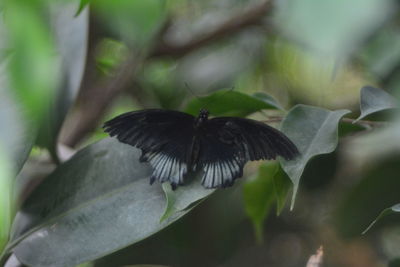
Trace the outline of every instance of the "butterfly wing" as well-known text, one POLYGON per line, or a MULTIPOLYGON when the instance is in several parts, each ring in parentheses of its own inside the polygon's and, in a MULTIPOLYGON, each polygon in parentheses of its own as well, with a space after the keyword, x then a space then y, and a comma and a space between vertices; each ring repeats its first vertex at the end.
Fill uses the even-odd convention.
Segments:
POLYGON ((224 187, 232 185, 235 179, 242 176, 245 163, 250 160, 273 159, 280 155, 287 160, 294 158, 299 153, 296 147, 284 134, 272 127, 260 122, 244 118, 228 117, 221 117, 209 120, 204 127, 200 138, 200 152, 198 162, 204 173, 202 180, 202 184, 208 188, 224 187))
POLYGON ((194 133, 194 117, 188 114, 176 111, 156 109, 143 110, 125 113, 105 123, 103 127, 106 132, 111 136, 115 136, 119 141, 136 147, 142 150, 141 161, 146 161, 150 163, 154 170, 150 182, 151 184, 156 180, 162 182, 169 181, 173 187, 183 183, 183 180, 188 170, 188 162, 190 159, 194 133))

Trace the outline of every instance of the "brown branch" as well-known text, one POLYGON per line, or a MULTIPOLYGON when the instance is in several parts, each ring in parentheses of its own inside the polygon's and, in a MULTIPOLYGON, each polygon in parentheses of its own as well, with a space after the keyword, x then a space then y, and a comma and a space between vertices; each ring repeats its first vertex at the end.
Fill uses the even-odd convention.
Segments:
POLYGON ((150 57, 170 56, 179 57, 197 49, 211 42, 237 32, 243 28, 253 25, 259 25, 264 17, 272 10, 272 4, 270 0, 264 0, 259 3, 255 4, 236 14, 212 30, 195 37, 183 44, 174 43, 165 39, 167 38, 161 38, 159 43, 150 54, 150 57))
MULTIPOLYGON (((138 68, 147 59, 140 55, 131 55, 119 68, 114 76, 106 80, 102 79, 93 86, 84 87, 77 100, 77 105, 67 119, 64 125, 60 138, 60 142, 68 146, 72 147, 76 146, 79 142, 97 127, 100 120, 104 115, 112 101, 119 93, 130 85, 133 81, 138 68)), ((168 55, 177 57, 182 56, 211 42, 237 32, 243 28, 248 26, 260 24, 263 18, 272 8, 270 0, 262 0, 259 4, 251 6, 236 14, 212 30, 195 37, 183 44, 175 44, 164 41, 170 25, 170 20, 168 20, 155 39, 157 45, 147 54, 147 58, 164 56, 168 55)))
POLYGON ((86 135, 97 127, 99 121, 103 116, 107 110, 110 104, 121 91, 126 88, 135 75, 136 72, 141 64, 141 56, 139 55, 131 54, 119 68, 111 79, 101 80, 95 84, 94 88, 89 89, 91 94, 83 94, 77 105, 63 127, 64 128, 60 139, 62 143, 68 146, 73 147, 81 141, 86 135))

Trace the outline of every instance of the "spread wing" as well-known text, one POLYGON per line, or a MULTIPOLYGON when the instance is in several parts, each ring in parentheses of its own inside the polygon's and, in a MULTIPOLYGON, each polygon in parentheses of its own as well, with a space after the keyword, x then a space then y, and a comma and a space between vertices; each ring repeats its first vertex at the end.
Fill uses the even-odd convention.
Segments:
POLYGON ((210 119, 205 126, 199 138, 200 142, 200 153, 198 162, 204 173, 202 180, 202 184, 208 188, 224 187, 232 185, 235 179, 242 176, 245 163, 250 160, 273 159, 280 155, 287 160, 294 158, 299 153, 298 150, 291 140, 278 130, 263 123, 245 118, 225 117, 210 119))
POLYGON ((150 163, 154 170, 150 182, 151 184, 156 180, 162 182, 169 181, 173 187, 182 184, 184 177, 188 170, 188 161, 190 157, 194 133, 193 127, 195 118, 188 114, 176 111, 153 109, 144 110, 125 113, 105 123, 103 127, 106 132, 111 136, 115 136, 119 141, 136 147, 142 150, 141 161, 146 161, 150 163))

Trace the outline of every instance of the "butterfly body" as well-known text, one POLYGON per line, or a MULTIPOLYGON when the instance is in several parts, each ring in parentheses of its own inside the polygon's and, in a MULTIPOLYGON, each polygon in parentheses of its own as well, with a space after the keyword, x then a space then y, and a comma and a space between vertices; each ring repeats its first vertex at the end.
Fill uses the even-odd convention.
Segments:
POLYGON ((219 117, 208 119, 208 110, 202 109, 197 117, 182 112, 158 109, 143 110, 125 113, 105 123, 104 128, 111 136, 116 136, 119 141, 136 147, 142 150, 141 161, 150 163, 154 170, 150 180, 151 185, 156 180, 163 182, 170 182, 173 188, 184 183, 185 178, 189 172, 203 171, 202 183, 204 187, 209 188, 225 187, 233 185, 235 179, 243 176, 243 168, 247 161, 266 159, 275 159, 278 155, 288 160, 293 158, 299 153, 295 145, 281 132, 263 123, 249 119, 233 117, 219 117))

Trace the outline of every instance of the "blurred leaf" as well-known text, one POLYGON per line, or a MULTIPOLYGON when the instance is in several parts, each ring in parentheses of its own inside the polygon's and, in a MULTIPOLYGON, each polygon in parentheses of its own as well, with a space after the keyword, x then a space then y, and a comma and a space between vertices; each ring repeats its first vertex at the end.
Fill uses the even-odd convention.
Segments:
POLYGON ((353 122, 349 121, 340 121, 339 126, 339 137, 343 137, 346 136, 362 131, 366 130, 366 126, 354 123, 354 120, 353 122))
POLYGON ((27 158, 33 145, 37 130, 33 128, 31 124, 27 122, 26 117, 25 107, 17 100, 16 96, 12 94, 12 90, 9 83, 9 77, 7 71, 7 65, 8 61, 0 62, 0 125, 7 125, 7 127, 1 127, 0 134, 0 144, 6 152, 15 176, 19 172, 27 158))
POLYGON ((123 43, 109 38, 104 38, 106 39, 101 40, 96 49, 97 51, 96 56, 96 60, 97 68, 104 74, 109 75, 124 61, 127 56, 129 51, 127 47, 123 43))
POLYGON ((265 102, 265 103, 270 105, 272 109, 274 106, 274 108, 279 109, 284 111, 285 109, 271 96, 263 92, 256 92, 258 93, 254 93, 253 96, 265 102))
POLYGON ((367 228, 371 221, 375 220, 377 215, 385 208, 390 207, 399 202, 399 197, 398 188, 400 187, 399 170, 400 163, 399 158, 399 154, 386 157, 381 157, 363 168, 363 172, 359 178, 359 183, 355 185, 352 189, 348 191, 339 204, 334 216, 339 231, 343 236, 348 237, 358 236, 367 228))
POLYGON ((244 199, 245 211, 252 221, 254 226, 257 240, 261 243, 263 236, 263 223, 271 208, 274 202, 275 198, 274 177, 277 172, 279 167, 279 163, 275 161, 271 161, 260 165, 258 173, 254 180, 247 180, 243 188, 243 195, 244 199))
POLYGON ((386 21, 391 14, 394 14, 396 9, 395 2, 391 0, 355 0, 350 2, 345 0, 329 1, 318 1, 310 0, 296 1, 284 0, 277 2, 277 10, 275 18, 278 26, 284 33, 294 39, 299 43, 307 46, 319 52, 333 56, 347 56, 354 49, 359 46, 361 42, 377 29, 382 23, 386 21))
POLYGON ((89 6, 89 4, 91 0, 80 0, 79 8, 78 9, 75 15, 76 16, 78 16, 83 10, 88 4, 89 6))
POLYGON ((241 116, 243 117, 255 112, 265 109, 277 109, 278 103, 271 97, 266 94, 263 95, 263 99, 261 101, 260 97, 252 96, 239 92, 230 90, 220 90, 210 95, 194 99, 187 104, 185 111, 193 115, 197 116, 200 109, 205 108, 209 110, 212 115, 219 116, 241 116), (269 99, 269 102, 265 101, 265 99, 269 99))
POLYGON ((37 141, 38 145, 48 148, 54 158, 56 155, 56 151, 58 135, 63 122, 68 111, 75 99, 78 93, 83 75, 86 59, 87 40, 88 30, 88 10, 81 12, 79 16, 74 16, 77 6, 76 2, 55 1, 54 3, 50 3, 50 12, 48 18, 50 27, 46 27, 46 30, 53 33, 58 54, 60 58, 60 80, 57 81, 57 85, 53 89, 55 94, 53 98, 49 99, 50 106, 46 105, 46 112, 42 122, 37 141))
POLYGON ((335 150, 338 142, 338 127, 339 121, 344 115, 349 113, 351 111, 345 110, 330 111, 321 108, 303 105, 298 105, 291 109, 282 124, 281 130, 296 144, 300 152, 300 156, 292 160, 288 161, 281 159, 280 161, 282 167, 292 181, 294 186, 291 207, 292 210, 299 185, 301 176, 306 165, 312 157, 322 154, 330 153, 335 150))
POLYGON ((360 106, 361 114, 355 122, 373 113, 384 110, 397 108, 399 107, 398 103, 395 98, 387 93, 383 90, 369 86, 366 86, 361 89, 360 96, 360 106))
POLYGON ((4 18, 7 29, 7 38, 12 52, 8 69, 10 77, 10 85, 25 109, 26 117, 30 119, 33 127, 40 122, 42 117, 47 110, 48 104, 54 95, 53 91, 59 80, 59 63, 58 59, 55 55, 55 48, 43 17, 41 1, 8 1, 5 10, 4 18))
POLYGON ((268 80, 270 90, 278 90, 287 89, 295 102, 311 104, 327 108, 337 109, 340 107, 347 107, 352 106, 359 101, 359 88, 368 83, 374 82, 367 80, 366 75, 360 71, 349 65, 338 63, 338 57, 319 54, 294 44, 279 38, 268 44, 266 58, 271 65, 270 76, 268 80))
POLYGON ((125 41, 132 45, 141 47, 148 43, 154 35, 160 28, 165 18, 165 0, 115 0, 111 1, 107 0, 99 0, 91 2, 92 9, 96 11, 111 29, 121 37, 123 41, 125 41))
POLYGON ((149 88, 152 92, 158 103, 162 108, 169 109, 177 109, 181 104, 188 92, 187 89, 177 85, 175 74, 176 68, 176 62, 170 59, 163 59, 161 60, 153 60, 147 63, 144 69, 142 74, 140 75, 141 83, 145 88, 149 88))
POLYGON ((289 191, 292 186, 292 184, 289 178, 280 165, 276 173, 273 177, 273 183, 275 195, 275 197, 277 204, 277 215, 279 216, 285 206, 285 205, 289 191))
POLYGON ((372 223, 361 233, 364 234, 377 222, 377 221, 386 216, 392 214, 396 213, 400 213, 400 204, 397 204, 389 208, 384 209, 372 223))
POLYGON ((384 79, 389 75, 398 64, 400 60, 400 53, 399 49, 397 49, 400 45, 400 34, 397 27, 393 25, 380 29, 374 37, 367 43, 365 47, 361 53, 361 58, 369 70, 379 78, 384 79))
POLYGON ((178 213, 178 212, 186 210, 189 206, 192 207, 192 204, 197 203, 205 198, 216 190, 206 189, 202 187, 188 187, 184 186, 179 187, 175 190, 172 189, 169 183, 163 183, 162 185, 164 192, 166 196, 166 205, 164 213, 159 221, 161 222, 178 213))
POLYGON ((13 173, 10 162, 8 156, 5 152, 7 151, 0 145, 0 255, 2 251, 8 240, 11 223, 13 218, 14 208, 12 198, 12 179, 14 178, 13 173))
MULTIPOLYGON (((26 202, 17 216, 11 243, 7 247, 13 250, 20 261, 30 266, 49 266, 53 265, 70 266, 96 259, 100 257, 137 242, 161 230, 189 211, 188 209, 172 215, 167 219, 160 223, 160 219, 165 212, 165 197, 160 184, 149 185, 149 179, 151 172, 150 165, 139 163, 140 150, 121 143, 114 139, 107 138, 80 151, 70 160, 63 164, 38 187, 26 202)), ((197 179, 180 190, 175 192, 177 206, 183 209, 198 199, 199 194, 197 190, 203 192, 203 188, 197 179), (185 189, 193 192, 193 198, 187 195, 185 189), (186 202, 179 199, 182 194, 186 202)))

